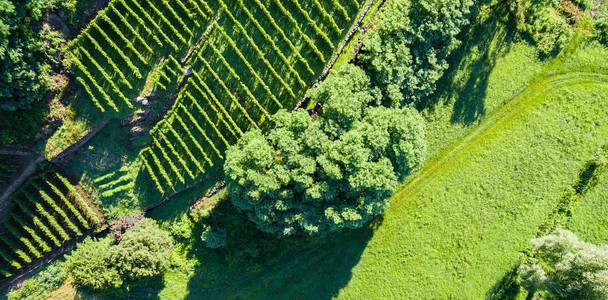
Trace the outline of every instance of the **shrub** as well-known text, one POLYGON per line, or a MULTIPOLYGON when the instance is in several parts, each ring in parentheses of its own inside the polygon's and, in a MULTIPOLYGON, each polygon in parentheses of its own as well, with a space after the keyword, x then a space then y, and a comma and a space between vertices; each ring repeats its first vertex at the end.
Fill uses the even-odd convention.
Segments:
POLYGON ((88 237, 67 257, 66 269, 73 278, 76 284, 83 287, 104 292, 113 292, 122 287, 125 282, 133 282, 154 277, 162 273, 169 267, 173 245, 169 234, 159 229, 155 221, 144 218, 138 224, 122 235, 122 239, 119 244, 114 244, 114 240, 109 237, 96 240, 88 237))
POLYGON ((116 268, 123 278, 127 278, 131 280, 137 280, 155 277, 163 272, 170 266, 171 256, 173 245, 172 240, 168 233, 160 229, 154 220, 148 219, 142 219, 140 223, 124 234, 120 243, 111 248, 109 252, 109 263, 116 268))
POLYGON ((529 35, 539 52, 544 55, 548 55, 559 51, 567 44, 572 36, 572 32, 559 12, 559 2, 547 0, 518 0, 511 2, 510 6, 511 10, 515 17, 518 29, 523 32, 529 35))
POLYGON ((209 225, 203 232, 201 236, 202 240, 208 248, 216 249, 221 248, 226 246, 226 230, 222 228, 215 228, 209 225))
POLYGON ((113 240, 109 238, 95 239, 88 237, 79 244, 77 249, 67 256, 66 269, 73 278, 75 283, 80 286, 94 290, 109 290, 116 289, 122 286, 123 280, 117 269, 109 263, 109 252, 112 247, 113 240))

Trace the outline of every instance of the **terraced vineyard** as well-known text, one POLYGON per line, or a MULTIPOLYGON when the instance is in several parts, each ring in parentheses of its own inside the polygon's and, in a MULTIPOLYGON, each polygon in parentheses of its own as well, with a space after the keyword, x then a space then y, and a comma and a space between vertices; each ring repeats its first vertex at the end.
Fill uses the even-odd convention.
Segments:
POLYGON ((6 277, 47 253, 62 246, 66 242, 91 230, 101 224, 102 220, 84 198, 66 178, 56 172, 48 172, 31 179, 17 193, 13 194, 10 206, 2 225, 3 232, 0 236, 0 273, 6 277))
POLYGON ((153 143, 139 154, 143 165, 157 189, 162 194, 194 181, 213 167, 221 164, 224 150, 248 130, 254 128, 267 129, 272 114, 282 108, 291 109, 322 70, 336 48, 339 41, 353 23, 363 1, 359 0, 342 1, 260 0, 247 1, 237 0, 218 0, 216 4, 215 19, 206 29, 205 38, 192 55, 189 64, 193 72, 169 113, 151 132, 153 143))
POLYGON ((98 110, 120 112, 134 107, 130 99, 139 94, 149 74, 157 64, 158 58, 165 57, 174 64, 172 71, 172 78, 164 78, 170 82, 177 79, 177 69, 182 66, 174 57, 184 54, 204 29, 204 25, 210 21, 213 11, 204 0, 151 1, 131 0, 115 0, 110 2, 107 8, 99 13, 95 20, 75 39, 68 46, 68 52, 76 72, 76 80, 84 89, 98 110))

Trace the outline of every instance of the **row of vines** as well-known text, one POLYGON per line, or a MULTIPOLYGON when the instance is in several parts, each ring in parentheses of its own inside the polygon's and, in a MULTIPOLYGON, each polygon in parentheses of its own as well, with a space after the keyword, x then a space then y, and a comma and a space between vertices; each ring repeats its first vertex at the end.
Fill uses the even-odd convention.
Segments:
POLYGON ((214 2, 216 7, 214 21, 208 26, 204 41, 196 48, 189 62, 192 71, 172 108, 166 116, 151 132, 152 140, 150 146, 142 150, 139 157, 152 183, 161 195, 201 179, 203 174, 221 165, 225 149, 250 129, 267 129, 270 124, 271 116, 279 109, 293 107, 302 96, 327 63, 341 39, 352 24, 363 0, 316 0, 312 1, 292 0, 283 1, 277 0, 219 0, 214 2))
POLYGON ((42 257, 47 253, 62 246, 65 242, 82 235, 102 224, 103 220, 95 211, 84 196, 64 177, 58 173, 52 172, 46 172, 31 179, 16 193, 12 195, 11 202, 2 225, 3 231, 0 235, 0 272, 3 276, 8 277, 34 260, 42 257))
MULTIPOLYGON (((174 58, 187 52, 189 47, 197 38, 211 18, 213 11, 205 0, 177 0, 173 1, 157 0, 146 1, 138 0, 112 0, 106 9, 100 12, 94 21, 74 40, 66 47, 78 82, 96 107, 102 112, 109 111, 119 112, 135 107, 130 99, 139 94, 150 73, 157 65, 160 57, 170 57, 181 67, 180 63, 174 58)), ((160 78, 170 82, 173 78, 160 78)), ((164 88, 166 83, 160 83, 164 88)))

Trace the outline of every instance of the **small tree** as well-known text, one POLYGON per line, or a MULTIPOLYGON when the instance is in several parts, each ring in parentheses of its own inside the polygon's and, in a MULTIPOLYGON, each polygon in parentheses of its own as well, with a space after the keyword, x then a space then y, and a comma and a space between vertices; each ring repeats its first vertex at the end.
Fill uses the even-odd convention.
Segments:
POLYGON ((540 291, 547 291, 551 297, 573 299, 608 299, 608 245, 595 245, 581 241, 572 232, 562 229, 558 229, 549 235, 540 238, 536 238, 531 241, 533 249, 536 253, 535 257, 526 262, 519 267, 519 272, 524 286, 531 294, 540 291))
POLYGON ((119 244, 114 244, 114 239, 107 237, 96 240, 89 237, 79 244, 77 249, 67 256, 66 269, 78 285, 87 288, 109 292, 115 291, 123 286, 124 282, 133 282, 154 277, 162 273, 169 267, 173 245, 169 234, 160 229, 154 220, 144 218, 138 224, 122 235, 122 239, 119 244))

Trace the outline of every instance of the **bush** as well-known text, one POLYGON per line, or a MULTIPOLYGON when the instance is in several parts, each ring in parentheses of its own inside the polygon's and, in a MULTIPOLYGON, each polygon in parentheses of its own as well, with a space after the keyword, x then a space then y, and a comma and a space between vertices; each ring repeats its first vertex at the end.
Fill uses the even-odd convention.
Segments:
POLYGON ((227 233, 225 229, 221 228, 216 229, 208 225, 207 228, 203 232, 201 236, 202 241, 205 243, 206 247, 214 249, 221 248, 226 246, 226 239, 227 233))
POLYGON ((116 267, 120 274, 125 278, 136 281, 137 280, 151 278, 163 273, 170 265, 171 255, 173 246, 171 238, 168 233, 160 229, 154 220, 148 219, 142 219, 139 224, 134 227, 123 235, 121 242, 110 249, 109 256, 109 261, 112 266, 116 267))
POLYGON ((21 299, 36 299, 41 298, 44 294, 57 288, 65 281, 67 274, 65 271, 61 262, 55 261, 46 267, 36 275, 24 281, 20 288, 10 292, 7 296, 8 300, 21 299))
POLYGON ((518 267, 523 286, 533 294, 539 291, 546 291, 551 298, 566 299, 608 299, 608 245, 595 245, 581 241, 570 231, 559 229, 549 235, 531 240, 531 244, 536 256, 518 267))
POLYGON ((66 269, 73 278, 75 283, 80 286, 94 290, 109 290, 116 289, 122 286, 123 280, 116 268, 109 263, 109 253, 112 246, 113 240, 109 238, 95 239, 88 237, 79 244, 77 249, 67 256, 66 269))
POLYGON ((529 35, 539 52, 544 55, 552 54, 560 51, 569 41, 573 33, 565 22, 564 18, 560 13, 559 2, 548 0, 518 0, 511 2, 511 11, 515 17, 518 29, 523 32, 529 35))
POLYGON ((313 236, 322 236, 348 228, 359 228, 386 209, 389 198, 397 184, 422 163, 425 156, 424 123, 417 111, 412 108, 393 109, 384 107, 377 107, 381 97, 377 90, 371 88, 371 83, 363 70, 347 64, 343 69, 332 75, 309 94, 312 100, 323 104, 319 116, 311 117, 304 109, 293 112, 279 111, 273 118, 276 125, 266 138, 259 129, 246 133, 235 146, 227 150, 225 168, 227 177, 226 181, 233 204, 246 212, 248 216, 262 231, 282 237, 295 235, 301 232, 313 236))
POLYGON ((173 245, 169 234, 159 229, 155 221, 144 218, 129 231, 123 234, 120 243, 114 245, 114 240, 109 237, 96 240, 88 237, 67 257, 66 270, 74 279, 75 283, 82 287, 105 292, 113 292, 122 287, 124 282, 133 282, 154 277, 162 273, 169 267, 173 245))
POLYGON ((608 47, 608 22, 603 21, 599 21, 595 23, 594 28, 594 39, 595 39, 603 45, 607 47, 608 47))

